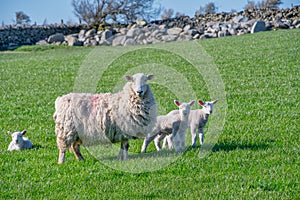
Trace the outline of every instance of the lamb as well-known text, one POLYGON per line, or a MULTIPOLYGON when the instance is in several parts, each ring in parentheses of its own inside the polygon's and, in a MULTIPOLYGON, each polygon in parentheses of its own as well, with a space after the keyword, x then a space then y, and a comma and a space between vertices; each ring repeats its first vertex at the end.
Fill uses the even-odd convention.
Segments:
POLYGON ((146 81, 153 79, 153 75, 146 75, 139 73, 132 76, 125 76, 127 82, 121 91, 117 93, 102 93, 98 94, 72 93, 57 98, 55 102, 55 112, 53 117, 55 121, 55 130, 57 137, 57 143, 59 151, 58 164, 64 163, 66 149, 70 148, 77 160, 84 160, 80 150, 80 145, 87 146, 121 142, 121 147, 117 158, 126 160, 128 157, 129 139, 145 138, 155 125, 157 116, 157 107, 156 102, 150 87, 146 81))
POLYGON ((12 140, 9 145, 8 150, 8 151, 19 150, 29 149, 33 146, 31 141, 26 137, 24 137, 27 131, 25 130, 21 131, 23 132, 17 132, 11 133, 13 132, 8 131, 8 136, 9 134, 12 138, 12 140))
POLYGON ((200 100, 198 100, 198 104, 203 107, 202 108, 202 109, 191 110, 189 117, 189 125, 192 137, 192 147, 195 148, 198 137, 199 136, 200 140, 200 144, 201 146, 204 142, 204 128, 209 118, 210 114, 212 114, 214 105, 216 104, 218 100, 216 100, 208 102, 204 102, 200 100))
MULTIPOLYGON (((207 122, 210 115, 213 111, 213 107, 217 102, 217 100, 216 100, 209 102, 204 102, 200 100, 198 100, 198 104, 202 106, 202 109, 191 110, 189 116, 189 125, 191 133, 192 139, 192 147, 194 148, 196 147, 196 143, 198 139, 198 136, 200 139, 200 144, 201 146, 204 142, 204 128, 207 122)), ((164 147, 166 143, 170 146, 172 146, 172 142, 169 137, 171 136, 168 136, 164 138, 164 147)))
MULTIPOLYGON (((188 103, 180 103, 179 101, 175 100, 174 99, 174 104, 180 109, 178 110, 174 110, 170 112, 166 115, 158 116, 157 118, 157 122, 150 135, 150 136, 145 138, 143 144, 141 151, 142 152, 146 152, 146 149, 150 142, 154 139, 155 145, 157 150, 159 151, 161 150, 160 141, 167 135, 172 133, 172 137, 170 137, 170 141, 174 136, 175 146, 175 151, 178 152, 184 150, 185 146, 185 136, 186 130, 188 127, 188 118, 190 110, 190 107, 194 104, 194 100, 188 103)), ((173 145, 168 147, 173 148, 173 145)), ((172 144, 171 142, 170 145, 172 144)))

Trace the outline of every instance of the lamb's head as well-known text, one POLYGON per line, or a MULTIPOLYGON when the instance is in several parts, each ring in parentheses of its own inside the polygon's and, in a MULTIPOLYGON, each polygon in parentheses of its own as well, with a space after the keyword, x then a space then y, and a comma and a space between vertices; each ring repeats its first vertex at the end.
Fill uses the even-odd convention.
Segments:
POLYGON ((138 73, 132 76, 127 76, 125 77, 127 81, 131 81, 132 82, 132 86, 131 86, 136 95, 140 97, 143 97, 147 91, 148 87, 147 80, 151 80, 153 77, 153 75, 147 75, 149 76, 142 74, 144 73, 138 73))
POLYGON ((179 108, 179 112, 181 116, 188 116, 190 112, 190 108, 195 102, 195 100, 193 100, 188 103, 181 103, 177 100, 174 100, 174 104, 179 108))
POLYGON ((24 134, 28 131, 24 130, 21 132, 17 132, 11 133, 13 132, 8 131, 8 136, 9 134, 12 138, 12 142, 15 144, 22 144, 23 142, 23 135, 26 135, 24 134))
POLYGON ((212 113, 213 111, 214 104, 216 104, 218 100, 216 100, 208 102, 204 102, 200 100, 198 100, 198 104, 202 106, 202 109, 206 115, 207 113, 208 115, 212 113))

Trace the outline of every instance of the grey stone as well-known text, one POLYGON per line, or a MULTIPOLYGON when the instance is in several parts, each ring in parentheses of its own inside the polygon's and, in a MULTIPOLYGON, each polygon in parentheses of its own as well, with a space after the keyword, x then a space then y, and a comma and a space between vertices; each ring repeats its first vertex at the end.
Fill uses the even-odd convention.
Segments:
POLYGON ((267 30, 266 29, 265 22, 263 21, 256 21, 253 26, 252 25, 251 32, 252 34, 258 32, 267 30))
POLYGON ((59 43, 60 41, 60 43, 64 41, 64 35, 61 33, 56 33, 56 34, 49 36, 48 41, 48 43, 59 43))
POLYGON ((173 28, 167 29, 167 34, 172 35, 180 35, 178 34, 182 32, 182 28, 175 27, 173 28))
POLYGON ((92 37, 96 34, 96 30, 94 29, 92 29, 90 30, 85 33, 85 37, 92 37))
POLYGON ((113 35, 112 31, 108 30, 104 30, 106 31, 102 32, 101 39, 101 40, 105 41, 103 40, 107 40, 113 36, 113 35))
POLYGON ((177 41, 175 40, 179 37, 175 35, 163 35, 161 38, 161 40, 166 42, 177 41))
POLYGON ((124 46, 130 46, 138 44, 137 43, 133 38, 129 38, 124 42, 124 46))
POLYGON ((36 41, 36 45, 42 45, 40 46, 48 45, 48 42, 45 40, 41 40, 37 42, 36 41))
POLYGON ((120 36, 116 36, 112 41, 112 46, 123 46, 125 42, 128 38, 129 37, 122 35, 118 35, 120 36))
POLYGON ((140 28, 133 28, 129 30, 128 31, 126 35, 129 37, 132 37, 133 38, 137 36, 142 32, 140 28))

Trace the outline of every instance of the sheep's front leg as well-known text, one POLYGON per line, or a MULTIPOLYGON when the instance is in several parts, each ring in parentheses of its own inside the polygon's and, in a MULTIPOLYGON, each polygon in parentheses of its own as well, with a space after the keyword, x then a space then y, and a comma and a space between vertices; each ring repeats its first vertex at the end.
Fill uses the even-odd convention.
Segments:
POLYGON ((191 127, 191 131, 192 141, 192 147, 195 148, 196 148, 196 144, 198 139, 197 128, 193 127, 191 127))
POLYGON ((199 128, 200 141, 200 145, 202 145, 204 142, 204 129, 203 128, 199 128))
POLYGON ((118 155, 118 159, 121 160, 122 160, 123 157, 123 160, 127 160, 128 159, 128 155, 129 143, 127 139, 126 141, 122 141, 121 143, 121 147, 118 155))
POLYGON ((65 155, 67 148, 67 143, 66 145, 64 141, 61 137, 57 137, 57 143, 59 151, 58 165, 59 164, 63 164, 65 160, 65 155))

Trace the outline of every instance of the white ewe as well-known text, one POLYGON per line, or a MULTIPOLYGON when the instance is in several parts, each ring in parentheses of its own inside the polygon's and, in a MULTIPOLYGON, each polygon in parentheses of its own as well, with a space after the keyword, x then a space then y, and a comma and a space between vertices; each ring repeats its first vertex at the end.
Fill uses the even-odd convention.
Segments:
POLYGON ((70 147, 78 161, 84 159, 80 152, 80 145, 89 146, 100 144, 121 142, 121 147, 118 158, 124 160, 128 158, 129 139, 141 138, 145 138, 155 125, 157 116, 157 108, 155 99, 149 85, 147 84, 147 80, 153 79, 153 75, 146 75, 139 73, 132 76, 126 76, 127 82, 121 91, 114 94, 110 93, 96 94, 83 94, 73 93, 65 95, 56 99, 55 106, 56 110, 53 116, 56 124, 55 130, 57 137, 57 143, 59 151, 59 156, 58 163, 62 164, 64 160, 66 149, 70 147))
POLYGON ((13 132, 8 131, 8 136, 9 134, 12 138, 12 140, 9 145, 8 150, 8 151, 19 150, 29 149, 32 148, 32 142, 26 137, 24 137, 25 133, 28 131, 24 130, 21 132, 17 132, 11 133, 13 132))
MULTIPOLYGON (((194 100, 188 103, 180 103, 179 101, 175 100, 174 101, 175 105, 180 109, 178 110, 174 110, 170 112, 166 115, 158 116, 157 118, 157 122, 150 135, 144 139, 144 142, 142 147, 141 152, 146 152, 146 149, 149 144, 152 140, 154 140, 156 148, 159 152, 161 149, 160 142, 165 136, 172 133, 171 137, 169 138, 171 141, 174 136, 175 146, 175 151, 177 152, 183 150, 184 150, 185 144, 185 138, 186 130, 188 127, 188 120, 190 109, 190 107, 194 104, 194 100)), ((169 147, 173 149, 172 143, 169 143, 169 147)))

